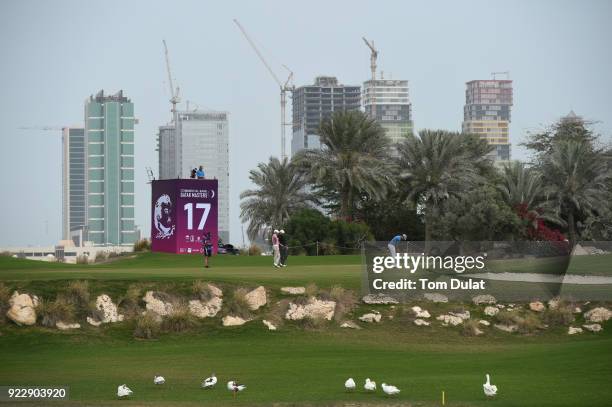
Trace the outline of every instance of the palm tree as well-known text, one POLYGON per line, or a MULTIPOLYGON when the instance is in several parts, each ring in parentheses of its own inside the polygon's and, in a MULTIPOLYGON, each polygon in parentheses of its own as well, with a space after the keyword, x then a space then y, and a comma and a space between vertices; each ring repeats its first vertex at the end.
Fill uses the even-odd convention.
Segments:
POLYGON ((304 175, 299 172, 296 166, 285 158, 282 161, 275 157, 270 157, 269 163, 260 163, 256 169, 250 171, 249 179, 258 187, 256 189, 246 190, 240 194, 241 204, 241 213, 240 217, 243 222, 248 221, 247 234, 251 240, 255 239, 259 232, 266 227, 279 227, 285 223, 293 213, 309 206, 314 200, 305 188, 307 183, 304 175))
POLYGON ((513 162, 503 167, 502 177, 498 187, 501 192, 504 199, 509 206, 515 208, 520 205, 524 205, 530 211, 537 209, 544 199, 542 177, 534 170, 525 166, 522 162, 513 162))
POLYGON ((610 205, 611 193, 609 186, 612 179, 612 170, 603 152, 594 148, 589 141, 563 140, 555 144, 542 163, 542 172, 546 179, 547 186, 545 190, 549 199, 555 206, 559 214, 566 220, 570 244, 574 246, 578 239, 576 225, 576 217, 580 215, 591 215, 599 210, 605 211, 605 205, 610 205))
POLYGON ((459 196, 463 193, 468 192, 469 188, 483 180, 481 169, 491 165, 485 155, 491 150, 484 145, 485 141, 481 141, 475 136, 438 130, 422 130, 418 136, 409 136, 398 148, 399 156, 398 163, 400 167, 402 177, 406 180, 409 193, 408 198, 415 201, 418 206, 424 209, 425 215, 425 241, 430 241, 432 237, 432 228, 434 220, 439 214, 441 204, 451 196, 459 196))
POLYGON ((352 221, 356 198, 360 194, 366 194, 374 199, 380 199, 385 195, 388 187, 394 184, 394 166, 390 159, 390 142, 383 129, 378 123, 359 111, 335 112, 331 118, 322 122, 319 131, 321 149, 313 150, 302 150, 294 159, 298 161, 314 183, 332 200, 339 203, 339 216, 352 221))

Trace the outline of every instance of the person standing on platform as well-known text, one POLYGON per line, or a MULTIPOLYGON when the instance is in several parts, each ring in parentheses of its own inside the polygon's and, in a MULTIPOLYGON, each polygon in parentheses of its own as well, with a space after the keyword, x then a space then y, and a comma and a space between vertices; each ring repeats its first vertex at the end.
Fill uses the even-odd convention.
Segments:
POLYGON ((204 258, 204 262, 205 268, 209 268, 209 259, 212 255, 213 251, 213 245, 211 237, 210 232, 207 232, 203 237, 202 241, 202 245, 204 258))
POLYGON ((194 168, 191 171, 190 177, 191 179, 195 179, 196 178, 197 170, 198 169, 194 168))
POLYGON ((280 246, 279 248, 280 243, 278 235, 279 231, 275 229, 273 232, 272 237, 272 244, 274 260, 274 267, 279 268, 280 266, 280 246))
POLYGON ((197 179, 204 179, 205 177, 205 173, 203 169, 203 166, 200 165, 199 168, 196 173, 197 179))
POLYGON ((280 266, 282 267, 286 267, 286 263, 288 255, 287 236, 286 238, 285 231, 281 229, 279 232, 279 236, 280 256, 280 266))
POLYGON ((406 241, 408 237, 404 234, 401 235, 397 235, 392 238, 388 245, 388 248, 391 256, 394 257, 396 256, 396 248, 397 244, 401 241, 406 241))

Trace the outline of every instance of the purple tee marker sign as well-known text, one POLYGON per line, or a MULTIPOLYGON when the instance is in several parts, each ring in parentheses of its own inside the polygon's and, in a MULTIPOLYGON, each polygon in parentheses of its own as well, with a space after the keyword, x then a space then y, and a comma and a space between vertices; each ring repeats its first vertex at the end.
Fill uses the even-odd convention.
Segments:
POLYGON ((153 180, 152 185, 152 206, 151 233, 152 251, 182 254, 199 254, 203 252, 202 241, 204 236, 209 232, 213 246, 213 251, 216 255, 218 242, 218 180, 172 179, 170 180, 153 180))

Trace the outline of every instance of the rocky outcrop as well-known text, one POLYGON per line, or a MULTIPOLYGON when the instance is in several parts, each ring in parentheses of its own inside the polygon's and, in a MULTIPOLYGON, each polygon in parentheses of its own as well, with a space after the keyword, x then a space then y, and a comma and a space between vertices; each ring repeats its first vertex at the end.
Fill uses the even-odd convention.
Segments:
POLYGON ((167 296, 165 294, 161 294, 157 292, 151 291, 147 291, 143 299, 146 305, 146 309, 155 313, 161 316, 165 316, 170 315, 174 312, 174 305, 169 301, 164 301, 162 298, 167 296))
POLYGON ((494 327, 505 332, 512 333, 517 331, 518 330, 518 326, 516 325, 496 324, 495 323, 494 327))
POLYGON ((494 316, 499 313, 499 308, 491 306, 487 306, 484 310, 484 314, 488 316, 494 316))
POLYGON ((593 309, 592 309, 584 314, 585 321, 594 322, 604 322, 609 320, 612 316, 612 311, 611 311, 604 307, 598 307, 593 309))
POLYGON ((554 310, 558 308, 560 304, 560 299, 559 297, 555 297, 551 299, 547 302, 549 309, 550 309, 554 310))
POLYGON ((265 288, 262 286, 260 286, 255 289, 249 292, 244 296, 249 305, 250 310, 254 311, 267 304, 267 297, 265 288))
POLYGON ((65 330, 78 329, 81 327, 79 323, 66 323, 62 321, 58 321, 60 322, 56 322, 56 328, 58 328, 60 330, 65 330))
POLYGON ((119 322, 124 320, 124 316, 118 313, 117 307, 109 296, 104 294, 97 297, 95 305, 97 309, 102 312, 102 318, 101 323, 110 323, 119 322))
POLYGON ((400 302, 393 297, 385 294, 368 294, 362 298, 363 303, 370 305, 380 304, 381 305, 397 304, 400 302))
POLYGON ((418 306, 413 306, 411 309, 413 312, 416 318, 429 318, 431 317, 430 313, 426 310, 425 310, 418 306))
POLYGON ((102 324, 102 321, 98 320, 88 316, 86 319, 87 323, 88 323, 93 326, 98 327, 102 324))
POLYGON ((361 327, 359 325, 352 321, 345 321, 339 326, 342 328, 357 329, 361 329, 361 327))
POLYGON ((39 302, 37 297, 35 295, 21 294, 17 291, 15 291, 9 300, 9 305, 10 307, 6 315, 7 317, 18 325, 34 325, 36 322, 36 316, 35 307, 37 307, 39 302))
POLYGON ((265 320, 262 321, 262 322, 268 329, 269 330, 273 331, 277 330, 277 328, 272 322, 265 320))
POLYGON ((480 320, 478 321, 480 325, 486 326, 490 326, 490 322, 485 320, 480 320))
POLYGON ((221 289, 214 285, 209 283, 207 286, 212 297, 223 297, 223 293, 221 289))
POLYGON ((599 332, 603 330, 602 326, 600 324, 594 323, 596 324, 586 324, 582 326, 585 329, 591 332, 599 332))
POLYGON ((222 321, 223 326, 227 327, 230 326, 239 326, 244 324, 249 321, 242 318, 241 317, 228 315, 223 318, 222 321))
POLYGON ((189 300, 188 306, 190 313, 198 318, 202 318, 215 317, 222 307, 222 298, 216 296, 205 302, 198 300, 189 300))
POLYGON ((487 294, 481 294, 483 295, 478 295, 472 298, 472 302, 476 305, 487 304, 496 304, 497 301, 495 297, 491 295, 487 294))
POLYGON ((583 329, 579 327, 571 327, 571 325, 568 329, 568 334, 570 335, 579 334, 583 333, 583 329))
POLYGON ((416 325, 419 326, 430 326, 430 322, 427 321, 423 319, 416 319, 412 322, 416 325))
POLYGON ((426 293, 423 295, 426 300, 436 303, 446 303, 448 302, 448 298, 446 295, 438 293, 426 293))
POLYGON ((534 301, 529 304, 529 309, 535 312, 542 312, 545 310, 545 306, 542 302, 538 301, 534 301))
POLYGON ((313 297, 312 296, 305 305, 292 303, 289 304, 289 308, 284 317, 289 320, 301 320, 305 318, 316 319, 320 318, 328 320, 332 319, 335 311, 336 303, 335 301, 320 300, 313 297))
POLYGON ((463 323, 463 319, 457 316, 446 314, 444 314, 439 316, 436 318, 439 322, 440 320, 444 326, 446 326, 450 325, 455 326, 459 325, 463 323))
POLYGON ((301 295, 305 294, 305 287, 282 287, 281 289, 281 293, 289 295, 301 295))
POLYGON ((379 323, 381 320, 381 316, 380 312, 372 311, 374 312, 367 313, 358 318, 360 319, 359 320, 370 323, 379 323))
POLYGON ((466 310, 459 312, 448 312, 449 315, 461 318, 463 320, 470 319, 471 316, 470 311, 466 310))

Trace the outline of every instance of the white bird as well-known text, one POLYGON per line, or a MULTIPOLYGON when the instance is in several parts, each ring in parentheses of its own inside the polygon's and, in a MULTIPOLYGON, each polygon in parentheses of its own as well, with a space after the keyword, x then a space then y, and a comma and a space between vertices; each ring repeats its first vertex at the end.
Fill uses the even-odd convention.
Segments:
POLYGON ((164 384, 165 382, 165 378, 161 376, 155 376, 154 379, 154 384, 159 385, 164 384))
POLYGON ((484 392, 487 397, 492 397, 496 395, 497 393, 497 386, 490 383, 490 378, 489 374, 486 374, 486 383, 483 384, 483 388, 484 392))
POLYGON ((121 384, 123 385, 118 386, 117 391, 117 396, 121 398, 126 397, 132 394, 133 393, 125 384, 121 384))
POLYGON ((390 385, 385 384, 387 383, 382 383, 382 388, 384 393, 388 395, 395 395, 400 393, 400 388, 399 390, 396 386, 390 385))
POLYGON ((229 381, 227 384, 227 388, 229 391, 238 392, 242 391, 246 389, 246 385, 244 385, 240 384, 235 381, 229 381))
POLYGON ((345 387, 347 391, 351 391, 355 389, 356 388, 356 384, 353 378, 350 378, 345 381, 345 387))
POLYGON ((202 388, 209 389, 214 387, 217 383, 217 379, 214 373, 211 376, 211 377, 206 378, 202 383, 202 388))
POLYGON ((376 389, 376 382, 372 381, 368 378, 366 378, 364 386, 364 389, 367 391, 375 391, 376 389))

